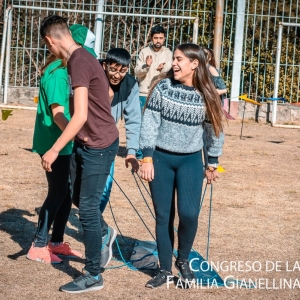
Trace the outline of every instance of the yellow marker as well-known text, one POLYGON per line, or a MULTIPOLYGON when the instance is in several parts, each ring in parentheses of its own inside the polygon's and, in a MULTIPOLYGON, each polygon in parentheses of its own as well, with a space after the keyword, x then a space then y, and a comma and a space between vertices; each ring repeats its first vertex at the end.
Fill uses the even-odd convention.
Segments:
POLYGON ((225 172, 225 170, 222 166, 218 166, 217 169, 218 172, 221 173, 225 172))
POLYGON ((33 103, 38 103, 38 98, 39 100, 38 96, 35 96, 33 100, 35 102, 33 103))
POLYGON ((6 120, 7 119, 9 115, 11 115, 12 110, 2 110, 2 120, 6 120))
POLYGON ((239 98, 245 101, 246 102, 247 102, 257 105, 262 105, 260 103, 252 99, 248 98, 246 94, 244 95, 239 96, 239 98))

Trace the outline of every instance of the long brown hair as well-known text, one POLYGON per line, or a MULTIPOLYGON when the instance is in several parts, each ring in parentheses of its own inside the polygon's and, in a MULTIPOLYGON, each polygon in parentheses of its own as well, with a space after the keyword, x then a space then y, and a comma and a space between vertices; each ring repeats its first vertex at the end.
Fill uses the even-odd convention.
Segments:
MULTIPOLYGON (((173 51, 178 50, 182 52, 190 61, 198 60, 199 63, 197 68, 195 70, 193 77, 193 87, 198 90, 204 99, 206 107, 207 112, 206 112, 210 123, 212 124, 216 137, 223 131, 223 124, 222 120, 224 115, 221 103, 220 98, 212 81, 208 70, 206 66, 206 57, 205 53, 201 47, 195 44, 188 43, 186 44, 182 44, 176 47, 173 51)), ((175 78, 172 67, 167 73, 161 74, 157 80, 153 84, 149 93, 147 103, 151 94, 153 90, 158 82, 165 78, 175 78)))
MULTIPOLYGON (((46 68, 53 62, 59 59, 54 55, 52 53, 48 58, 44 66, 41 68, 40 73, 41 77, 44 73, 46 68)), ((52 71, 53 73, 56 69, 66 67, 66 63, 65 60, 62 60, 61 64, 53 70, 52 71)))
POLYGON ((206 59, 207 63, 208 63, 215 68, 216 68, 216 64, 213 50, 207 47, 202 47, 202 48, 204 51, 206 55, 206 59))

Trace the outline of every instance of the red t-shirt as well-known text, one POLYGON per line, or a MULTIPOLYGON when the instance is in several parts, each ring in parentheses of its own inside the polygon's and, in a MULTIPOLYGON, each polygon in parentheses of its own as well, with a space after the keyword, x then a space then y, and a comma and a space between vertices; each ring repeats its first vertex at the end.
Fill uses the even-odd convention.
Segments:
POLYGON ((84 87, 88 88, 88 115, 87 120, 76 136, 75 139, 80 143, 89 147, 102 149, 108 147, 116 140, 119 135, 114 119, 111 114, 111 106, 109 96, 109 83, 103 69, 97 60, 88 52, 82 48, 77 48, 72 54, 68 62, 68 68, 70 88, 70 112, 72 117, 74 113, 74 102, 73 87, 84 87))

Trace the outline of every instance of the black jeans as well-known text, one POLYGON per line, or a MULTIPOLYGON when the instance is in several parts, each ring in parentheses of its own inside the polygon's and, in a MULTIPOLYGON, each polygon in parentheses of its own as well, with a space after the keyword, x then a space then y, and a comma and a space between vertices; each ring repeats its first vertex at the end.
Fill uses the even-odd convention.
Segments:
POLYGON ((43 247, 47 245, 48 241, 48 233, 53 222, 53 228, 51 242, 62 242, 65 228, 70 212, 72 203, 70 195, 69 184, 70 155, 59 155, 51 167, 53 172, 46 172, 46 176, 48 183, 48 194, 42 206, 39 214, 38 227, 36 233, 34 244, 37 247, 43 247))
POLYGON ((178 237, 178 259, 187 259, 191 250, 197 230, 200 200, 201 196, 203 179, 203 165, 201 152, 187 154, 171 153, 167 151, 155 150, 153 155, 154 173, 155 171, 154 180, 149 183, 156 216, 156 234, 159 260, 161 268, 171 272, 172 266, 172 257, 174 241, 174 189, 176 186, 177 196, 177 206, 179 218, 178 237))
POLYGON ((97 149, 88 147, 76 142, 74 144, 71 160, 70 176, 73 189, 72 198, 73 203, 79 208, 79 213, 80 221, 82 225, 84 233, 84 240, 86 261, 85 262, 85 269, 93 276, 97 276, 100 272, 101 249, 102 243, 102 238, 101 223, 103 218, 99 207, 101 199, 106 183, 106 181, 110 171, 110 167, 116 156, 119 144, 119 139, 117 138, 115 142, 108 147, 103 149, 97 149))

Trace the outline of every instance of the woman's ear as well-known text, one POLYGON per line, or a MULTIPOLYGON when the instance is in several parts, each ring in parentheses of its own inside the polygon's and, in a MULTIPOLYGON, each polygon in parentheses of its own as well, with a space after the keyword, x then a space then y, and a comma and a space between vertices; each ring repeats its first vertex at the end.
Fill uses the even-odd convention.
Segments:
POLYGON ((199 62, 196 58, 192 63, 192 70, 194 70, 198 67, 199 63, 199 62))

